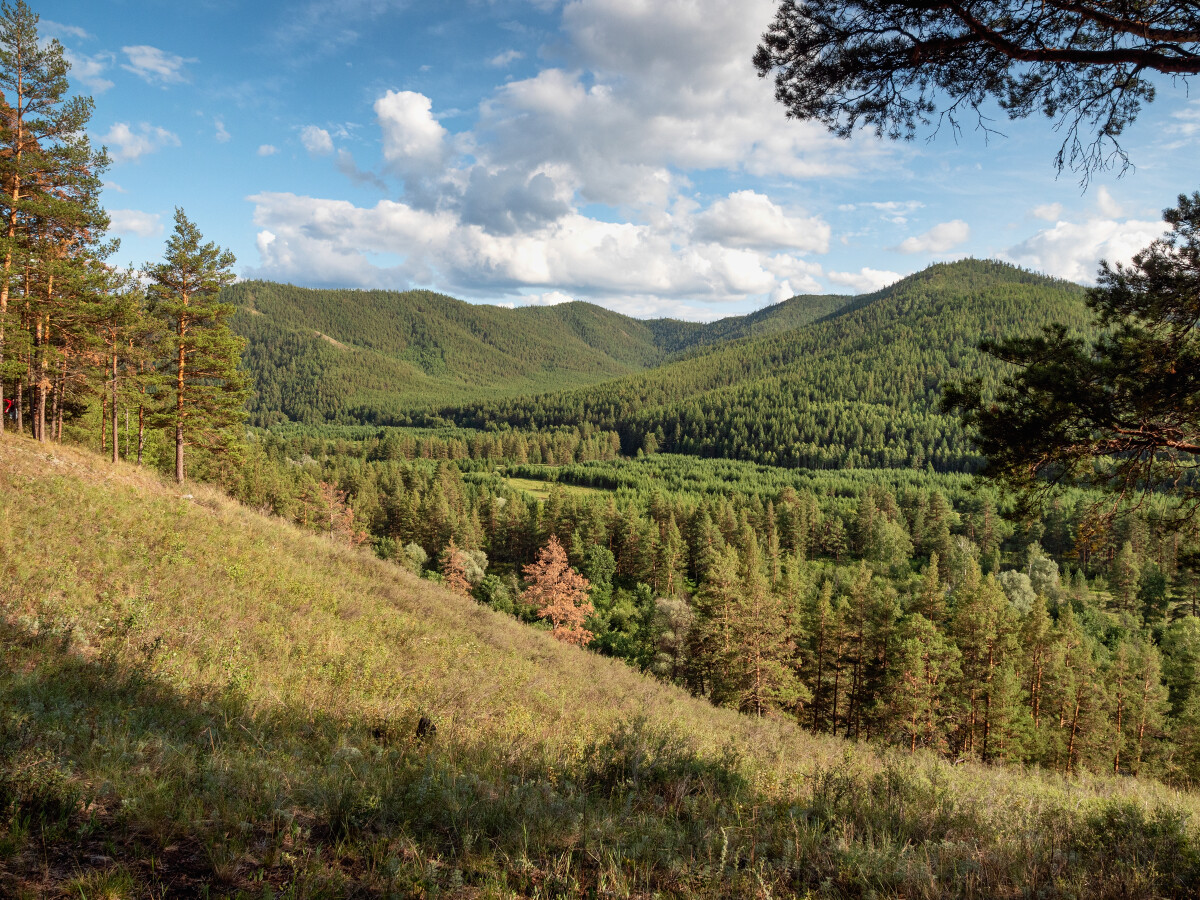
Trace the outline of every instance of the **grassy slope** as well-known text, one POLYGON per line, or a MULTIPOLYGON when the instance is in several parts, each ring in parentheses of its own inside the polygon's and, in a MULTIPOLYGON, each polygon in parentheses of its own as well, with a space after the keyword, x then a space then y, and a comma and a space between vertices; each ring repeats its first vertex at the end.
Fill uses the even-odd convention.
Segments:
POLYGON ((450 399, 484 398, 593 383, 660 364, 673 353, 741 337, 794 328, 832 312, 850 298, 838 296, 798 297, 751 314, 702 325, 666 319, 641 321, 584 302, 512 310, 494 306, 471 304, 427 291, 399 292, 315 290, 255 281, 239 283, 226 291, 223 297, 240 308, 233 326, 250 341, 247 358, 260 390, 254 411, 261 417, 282 411, 295 420, 303 418, 301 397, 332 394, 361 421, 368 412, 394 412, 412 404, 443 403, 450 399))
POLYGON ((788 896, 792 895, 941 897, 961 895, 1186 896, 1198 886, 1196 800, 1145 782, 1013 773, 888 754, 806 734, 784 721, 756 721, 714 708, 605 659, 565 645, 366 555, 247 511, 202 486, 180 491, 145 472, 6 435, 0 444, 0 896, 95 896, 227 895, 265 896, 264 883, 286 896, 339 897, 358 892, 399 896, 788 896), (414 736, 422 714, 438 726, 429 742, 414 736))

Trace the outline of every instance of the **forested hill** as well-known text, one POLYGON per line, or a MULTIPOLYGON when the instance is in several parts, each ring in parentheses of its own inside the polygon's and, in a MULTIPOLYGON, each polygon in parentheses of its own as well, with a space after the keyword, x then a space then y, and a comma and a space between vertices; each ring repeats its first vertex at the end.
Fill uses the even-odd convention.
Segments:
POLYGON ((851 299, 843 296, 797 297, 749 315, 703 324, 666 319, 641 321, 584 302, 514 309, 472 304, 427 291, 392 292, 308 289, 261 281, 246 281, 226 289, 222 298, 240 308, 233 327, 249 341, 244 357, 256 387, 250 406, 253 423, 263 425, 287 421, 304 422, 377 423, 393 420, 416 406, 469 402, 568 387, 581 387, 655 366, 682 352, 736 338, 791 329, 831 314, 851 299))
POLYGON ((643 448, 819 468, 932 466, 939 470, 970 470, 978 462, 957 420, 938 413, 940 386, 946 379, 977 375, 995 379, 1002 367, 976 349, 981 337, 1035 332, 1051 321, 1084 328, 1089 319, 1082 287, 1036 275, 1003 263, 969 260, 933 266, 877 293, 858 298, 839 312, 807 326, 767 337, 732 341, 681 361, 587 389, 441 408, 440 417, 471 427, 509 425, 522 428, 585 423, 620 431, 625 452, 643 448))

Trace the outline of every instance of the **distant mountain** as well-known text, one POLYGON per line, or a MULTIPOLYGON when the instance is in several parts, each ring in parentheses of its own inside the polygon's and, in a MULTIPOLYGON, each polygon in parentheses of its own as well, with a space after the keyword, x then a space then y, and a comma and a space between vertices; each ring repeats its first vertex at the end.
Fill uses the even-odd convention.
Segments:
POLYGON ((472 304, 427 291, 394 292, 310 289, 250 280, 226 289, 224 299, 238 307, 233 327, 249 341, 244 357, 253 377, 252 422, 263 425, 288 421, 307 422, 371 423, 404 420, 409 410, 450 403, 462 404, 515 395, 586 386, 660 365, 678 354, 741 337, 774 333, 812 322, 839 309, 853 298, 841 296, 797 297, 751 314, 704 324, 667 319, 637 320, 585 302, 514 309, 472 304))
POLYGON ((957 419, 939 414, 940 385, 947 379, 977 375, 994 380, 1002 371, 1001 364, 977 350, 980 338, 1034 332, 1053 321, 1084 329, 1089 321, 1083 288, 992 261, 969 260, 933 266, 879 292, 859 297, 818 321, 764 337, 725 341, 685 359, 586 389, 447 406, 437 409, 437 417, 463 425, 531 427, 588 423, 620 431, 626 453, 645 447, 699 455, 746 459, 768 464, 825 468, 932 466, 939 470, 969 470, 979 463, 957 419))

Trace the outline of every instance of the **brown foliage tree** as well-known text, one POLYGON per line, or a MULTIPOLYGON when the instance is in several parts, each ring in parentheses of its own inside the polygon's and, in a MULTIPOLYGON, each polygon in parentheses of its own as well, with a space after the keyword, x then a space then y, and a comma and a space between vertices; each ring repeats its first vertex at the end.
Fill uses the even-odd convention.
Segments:
POLYGON ((569 566, 566 552, 556 537, 551 536, 548 545, 539 551, 535 563, 525 566, 523 572, 532 581, 523 593, 523 598, 536 607, 540 616, 550 620, 553 625, 552 635, 558 640, 583 646, 593 640, 594 634, 582 626, 584 621, 595 609, 588 599, 589 581, 569 566))
POLYGON ((456 593, 466 596, 470 593, 470 583, 467 572, 466 561, 462 552, 452 537, 448 544, 442 553, 440 563, 440 572, 445 580, 445 586, 456 593))

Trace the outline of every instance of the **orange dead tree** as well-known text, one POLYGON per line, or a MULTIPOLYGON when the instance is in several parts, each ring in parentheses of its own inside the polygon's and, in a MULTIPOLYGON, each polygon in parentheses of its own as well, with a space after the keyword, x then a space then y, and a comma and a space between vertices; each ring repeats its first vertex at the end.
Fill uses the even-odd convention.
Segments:
POLYGON ((553 625, 552 635, 558 640, 583 646, 589 643, 595 636, 582 625, 595 608, 588 600, 589 581, 569 566, 566 552, 556 537, 552 536, 547 546, 539 550, 536 562, 524 567, 523 571, 532 583, 523 593, 523 598, 537 608, 540 616, 550 620, 553 625))

